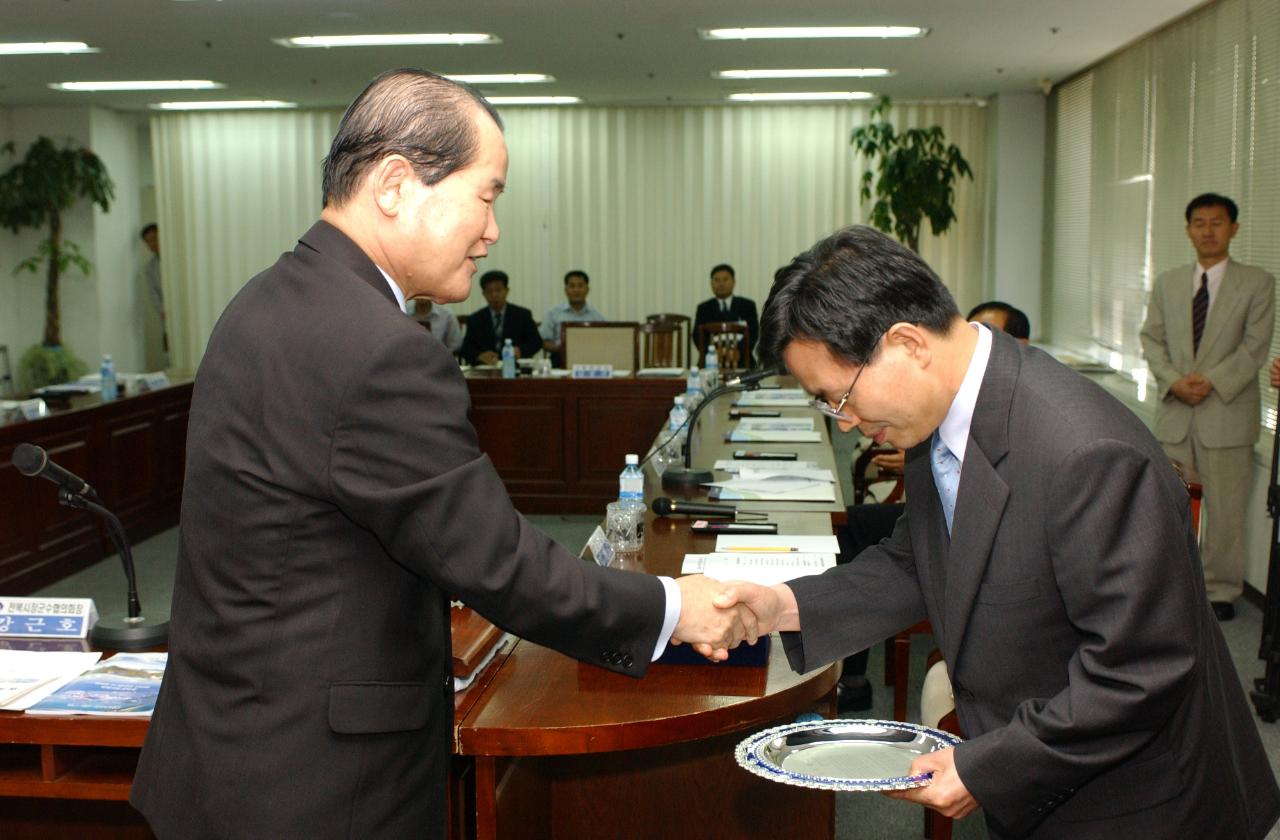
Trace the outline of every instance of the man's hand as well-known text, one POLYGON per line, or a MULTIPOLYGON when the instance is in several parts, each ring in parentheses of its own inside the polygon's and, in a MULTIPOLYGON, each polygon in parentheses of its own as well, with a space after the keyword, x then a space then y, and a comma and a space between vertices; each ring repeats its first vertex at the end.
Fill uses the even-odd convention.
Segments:
POLYGON ((916 776, 932 771, 932 780, 927 786, 905 790, 884 792, 888 797, 919 803, 953 819, 961 819, 974 811, 979 806, 959 776, 954 764, 954 749, 948 748, 923 755, 912 762, 908 775, 916 776))
POLYGON ((885 472, 896 474, 901 474, 904 472, 905 460, 905 451, 901 449, 897 449, 892 452, 876 455, 872 457, 870 462, 885 472))
POLYGON ((675 580, 681 591, 682 604, 680 617, 672 634, 671 643, 676 644, 683 642, 692 644, 699 653, 714 661, 722 661, 728 658, 728 651, 744 640, 754 644, 759 635, 758 623, 753 612, 744 605, 720 597, 725 584, 701 575, 686 575, 675 580))
POLYGON ((499 363, 500 359, 499 355, 494 351, 482 351, 477 356, 477 363, 487 365, 495 364, 499 363))
POLYGON ((1189 405, 1195 406, 1204 400, 1212 390, 1212 383, 1200 373, 1192 373, 1176 381, 1170 386, 1171 390, 1178 399, 1189 405))

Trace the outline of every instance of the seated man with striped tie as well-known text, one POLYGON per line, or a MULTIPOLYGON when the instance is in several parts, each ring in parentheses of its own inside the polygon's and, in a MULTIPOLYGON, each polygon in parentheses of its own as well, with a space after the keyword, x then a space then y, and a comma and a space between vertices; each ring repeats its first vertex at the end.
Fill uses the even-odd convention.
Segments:
POLYGON ((1261 269, 1230 260, 1229 244, 1239 230, 1237 205, 1225 196, 1209 193, 1195 197, 1186 207, 1186 231, 1197 256, 1197 263, 1168 270, 1155 281, 1141 338, 1144 354, 1158 390, 1154 433, 1170 457, 1192 470, 1202 486, 1205 523, 1201 549, 1207 592, 1218 620, 1234 618, 1233 601, 1241 594, 1245 567, 1244 516, 1251 482, 1252 452, 1260 430, 1259 370, 1266 361, 1273 332, 1274 277, 1261 269))

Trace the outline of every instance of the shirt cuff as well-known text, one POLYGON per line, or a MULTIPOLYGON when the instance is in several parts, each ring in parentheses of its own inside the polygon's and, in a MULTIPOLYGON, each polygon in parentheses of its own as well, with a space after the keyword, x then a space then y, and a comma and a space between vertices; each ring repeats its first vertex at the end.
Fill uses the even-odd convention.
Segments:
POLYGON ((682 609, 682 596, 679 588, 672 578, 664 576, 658 576, 659 581, 663 584, 666 596, 666 607, 664 620, 651 661, 656 661, 663 653, 674 631, 682 609))

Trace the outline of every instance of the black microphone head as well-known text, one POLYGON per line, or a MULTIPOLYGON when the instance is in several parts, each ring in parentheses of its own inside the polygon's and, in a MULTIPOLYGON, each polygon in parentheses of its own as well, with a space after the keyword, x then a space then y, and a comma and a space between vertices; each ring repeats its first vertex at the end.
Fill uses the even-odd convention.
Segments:
POLYGON ((659 516, 669 516, 673 511, 674 507, 671 499, 666 497, 657 497, 652 503, 651 507, 653 512, 659 516))
POLYGON ((11 463, 20 473, 26 476, 35 476, 43 470, 47 462, 47 453, 40 447, 26 443, 16 446, 11 458, 11 463))

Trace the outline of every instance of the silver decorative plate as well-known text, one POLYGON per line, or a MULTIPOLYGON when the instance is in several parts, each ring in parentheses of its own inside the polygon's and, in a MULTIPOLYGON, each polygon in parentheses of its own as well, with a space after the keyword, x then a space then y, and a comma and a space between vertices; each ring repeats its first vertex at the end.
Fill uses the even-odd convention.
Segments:
POLYGON ((927 785, 932 774, 908 775, 911 762, 921 755, 960 744, 960 739, 944 731, 915 724, 893 721, 836 719, 801 722, 768 729, 744 739, 735 749, 735 759, 744 769, 770 780, 803 787, 845 791, 877 791, 907 789, 927 785))

